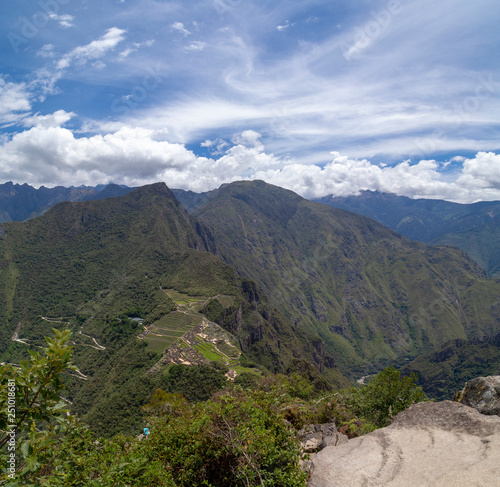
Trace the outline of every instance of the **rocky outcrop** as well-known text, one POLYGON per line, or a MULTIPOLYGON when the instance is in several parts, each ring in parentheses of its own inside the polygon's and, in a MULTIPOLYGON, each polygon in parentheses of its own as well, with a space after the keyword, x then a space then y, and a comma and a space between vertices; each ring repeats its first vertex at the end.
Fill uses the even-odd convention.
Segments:
POLYGON ((314 453, 328 446, 337 446, 348 442, 348 437, 337 430, 335 423, 329 423, 325 424, 308 425, 298 432, 298 437, 301 443, 302 449, 305 453, 314 453))
POLYGON ((475 408, 481 413, 487 415, 496 415, 500 416, 500 376, 490 376, 488 377, 479 377, 467 382, 463 390, 455 396, 455 400, 465 405, 475 408))
POLYGON ((308 425, 299 431, 297 435, 300 442, 303 455, 303 460, 301 460, 301 469, 310 474, 312 470, 313 466, 312 460, 317 452, 329 446, 336 446, 347 443, 348 437, 344 434, 338 431, 335 423, 328 423, 324 424, 308 425))
POLYGON ((496 416, 484 416, 474 409, 456 402, 446 401, 438 403, 419 403, 398 414, 391 425, 361 437, 349 440, 345 445, 324 447, 312 460, 312 473, 307 487, 383 487, 413 487, 418 486, 433 487, 500 486, 500 418, 496 416))

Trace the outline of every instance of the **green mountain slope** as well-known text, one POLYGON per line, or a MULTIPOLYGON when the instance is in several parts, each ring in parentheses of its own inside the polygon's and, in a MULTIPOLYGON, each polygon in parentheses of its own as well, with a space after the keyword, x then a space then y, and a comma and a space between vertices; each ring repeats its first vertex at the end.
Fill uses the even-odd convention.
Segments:
POLYGON ((345 372, 355 374, 386 363, 429 351, 454 338, 469 338, 496 333, 500 328, 499 311, 493 304, 499 298, 500 282, 486 279, 483 271, 460 250, 451 248, 438 248, 411 241, 367 218, 306 200, 289 191, 260 182, 235 182, 220 188, 217 195, 195 214, 215 237, 217 253, 243 275, 255 281, 296 326, 321 337, 328 352, 335 356, 345 372))
POLYGON ((500 221, 495 221, 490 223, 482 225, 478 225, 470 229, 446 234, 435 239, 431 244, 438 245, 445 245, 454 246, 462 249, 473 259, 481 265, 481 267, 487 271, 488 275, 494 278, 500 278, 500 221))
POLYGON ((124 196, 97 201, 58 204, 43 216, 24 223, 6 223, 0 226, 0 361, 18 363, 31 347, 38 347, 52 327, 73 329, 76 362, 82 373, 72 377, 68 400, 72 401, 74 410, 84 415, 100 433, 130 429, 137 425, 137 415, 151 390, 164 380, 163 368, 157 366, 166 347, 202 321, 203 315, 219 323, 232 334, 233 346, 225 335, 212 347, 193 335, 190 347, 198 352, 198 357, 231 357, 239 363, 234 347, 244 352, 241 360, 258 362, 262 367, 284 372, 299 359, 313 363, 335 382, 344 383, 341 374, 335 369, 332 357, 324 351, 321 341, 301 330, 295 331, 288 320, 268 307, 266 298, 251 281, 240 278, 235 270, 208 251, 213 245, 213 238, 199 223, 193 220, 165 185, 161 183, 143 187, 124 196), (181 301, 190 296, 205 297, 192 300, 200 306, 180 309, 181 301), (144 327, 154 327, 149 337, 144 327))
POLYGON ((314 200, 333 207, 342 209, 369 217, 411 239, 434 245, 453 245, 459 247, 484 268, 490 277, 499 277, 500 261, 500 241, 497 237, 500 231, 500 202, 496 201, 470 204, 460 204, 438 200, 414 199, 373 191, 364 191, 356 196, 341 197, 327 196, 314 200))
MULTIPOLYGON (((436 351, 418 357, 401 369, 404 374, 417 373, 419 378, 419 383, 429 397, 439 400, 453 399, 455 393, 462 389, 466 382, 476 377, 500 374, 500 334, 493 336, 476 338, 471 340, 453 340, 445 344, 436 351)), ((500 302, 496 305, 500 306, 500 302)))

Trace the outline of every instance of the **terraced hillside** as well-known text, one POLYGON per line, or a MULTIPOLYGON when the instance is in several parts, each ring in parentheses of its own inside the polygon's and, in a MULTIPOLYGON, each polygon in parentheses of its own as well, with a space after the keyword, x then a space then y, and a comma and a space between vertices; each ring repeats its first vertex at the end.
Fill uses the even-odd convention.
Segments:
POLYGON ((168 363, 194 365, 212 362, 219 362, 233 369, 231 376, 235 377, 235 367, 241 369, 239 358, 241 354, 236 338, 215 323, 210 321, 200 312, 209 301, 216 300, 224 304, 225 309, 229 308, 235 302, 235 297, 227 295, 203 296, 193 296, 170 289, 161 289, 176 304, 176 310, 172 311, 153 323, 145 327, 145 331, 137 337, 147 342, 147 350, 162 352, 163 356, 159 363, 154 366, 152 370, 158 370, 160 365, 167 365, 168 363))

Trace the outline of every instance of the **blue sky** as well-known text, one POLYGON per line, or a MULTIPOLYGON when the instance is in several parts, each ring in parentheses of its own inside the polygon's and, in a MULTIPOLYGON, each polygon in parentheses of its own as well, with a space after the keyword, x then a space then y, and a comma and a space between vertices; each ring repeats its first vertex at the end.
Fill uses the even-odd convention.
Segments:
POLYGON ((500 3, 496 0, 399 0, 301 1, 199 0, 185 1, 119 0, 0 0, 0 180, 46 186, 115 183, 138 185, 164 180, 170 187, 204 191, 238 179, 262 179, 309 197, 355 194, 365 188, 415 197, 440 198, 461 202, 500 199, 500 3))

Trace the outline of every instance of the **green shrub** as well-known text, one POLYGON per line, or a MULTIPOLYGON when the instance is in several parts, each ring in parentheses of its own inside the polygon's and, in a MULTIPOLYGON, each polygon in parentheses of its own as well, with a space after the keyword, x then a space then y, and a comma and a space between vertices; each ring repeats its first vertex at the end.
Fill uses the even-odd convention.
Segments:
POLYGON ((151 459, 161 459, 166 470, 171 473, 179 487, 199 485, 222 487, 233 487, 258 485, 292 487, 305 486, 306 476, 298 466, 300 451, 298 441, 278 411, 276 397, 259 391, 251 392, 236 389, 231 393, 221 394, 211 400, 184 408, 176 414, 150 418, 151 435, 144 443, 144 454, 151 459))
POLYGON ((406 409, 412 404, 428 400, 421 387, 416 385, 416 378, 414 375, 403 377, 400 372, 392 367, 388 367, 375 376, 366 384, 359 387, 348 389, 344 394, 344 400, 347 407, 355 414, 371 422, 378 427, 382 427, 387 426, 398 413, 406 409))

